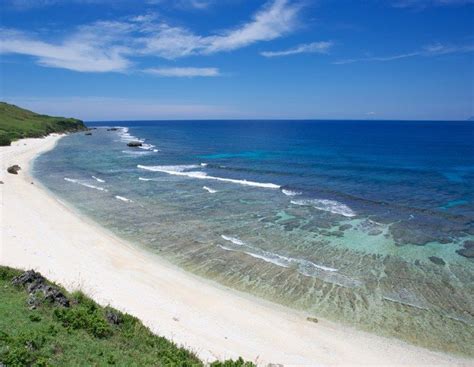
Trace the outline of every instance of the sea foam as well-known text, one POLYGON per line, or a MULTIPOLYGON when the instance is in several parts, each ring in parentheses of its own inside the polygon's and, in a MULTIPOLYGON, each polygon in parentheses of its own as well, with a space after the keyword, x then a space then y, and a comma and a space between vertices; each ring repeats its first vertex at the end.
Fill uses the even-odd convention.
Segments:
POLYGON ((108 190, 104 188, 93 185, 83 182, 80 181, 76 179, 73 179, 65 177, 64 180, 73 183, 78 184, 83 186, 101 191, 107 192, 108 190))
POLYGON ((353 217, 357 215, 351 208, 344 204, 337 201, 324 199, 301 199, 299 200, 292 200, 291 203, 295 205, 307 206, 311 206, 319 210, 326 211, 336 214, 342 215, 348 217, 353 217))
POLYGON ((186 171, 190 169, 199 168, 199 166, 193 165, 167 166, 149 166, 137 165, 137 167, 143 169, 155 172, 159 172, 166 173, 172 175, 188 177, 198 179, 214 180, 233 183, 248 186, 273 189, 279 189, 281 186, 271 183, 263 183, 251 181, 234 179, 211 176, 208 176, 205 172, 199 171, 186 171))
POLYGON ((203 189, 207 191, 212 194, 217 192, 217 190, 210 188, 206 186, 203 186, 203 189))
POLYGON ((287 196, 291 196, 289 197, 301 195, 303 193, 299 192, 286 189, 282 189, 281 192, 287 196))
POLYGON ((125 197, 120 196, 116 195, 115 198, 122 201, 127 202, 133 202, 133 201, 125 197))
POLYGON ((107 182, 106 181, 95 176, 91 176, 92 178, 98 182, 103 183, 107 182))
MULTIPOLYGON (((245 248, 245 250, 241 251, 248 255, 274 264, 279 266, 288 267, 296 265, 300 272, 304 275, 312 276, 306 271, 314 268, 329 272, 337 272, 337 269, 317 264, 307 260, 289 257, 275 253, 259 249, 253 246, 247 244, 243 241, 237 238, 224 235, 220 235, 223 239, 232 243, 237 246, 245 248)), ((220 248, 231 251, 240 251, 223 246, 220 248)))

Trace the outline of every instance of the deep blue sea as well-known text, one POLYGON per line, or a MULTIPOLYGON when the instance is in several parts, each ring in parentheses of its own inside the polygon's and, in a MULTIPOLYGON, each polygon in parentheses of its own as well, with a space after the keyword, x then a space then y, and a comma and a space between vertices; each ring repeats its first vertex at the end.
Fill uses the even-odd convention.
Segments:
POLYGON ((56 148, 35 160, 34 174, 53 193, 116 234, 192 272, 223 284, 315 315, 433 348, 474 355, 474 271, 474 228, 474 122, 346 121, 114 121, 87 124, 98 127, 90 137, 81 132, 61 139, 56 148), (127 143, 137 139, 144 144, 138 148, 127 147, 127 143))

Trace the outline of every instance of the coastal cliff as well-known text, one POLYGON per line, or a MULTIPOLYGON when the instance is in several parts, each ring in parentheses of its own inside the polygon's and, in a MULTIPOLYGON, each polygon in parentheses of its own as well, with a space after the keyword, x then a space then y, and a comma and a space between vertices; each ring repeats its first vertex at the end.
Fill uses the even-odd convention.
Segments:
POLYGON ((87 128, 83 121, 73 118, 57 117, 39 114, 4 102, 0 102, 0 146, 9 146, 11 142, 22 138, 35 137, 42 137, 52 133, 58 133, 73 132, 87 130, 87 128))

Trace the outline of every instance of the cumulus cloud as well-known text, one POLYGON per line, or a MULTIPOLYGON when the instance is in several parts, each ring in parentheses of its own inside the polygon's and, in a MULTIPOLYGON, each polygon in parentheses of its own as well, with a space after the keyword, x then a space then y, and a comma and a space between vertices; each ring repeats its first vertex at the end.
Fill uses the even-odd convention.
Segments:
POLYGON ((146 73, 162 77, 215 77, 220 75, 219 69, 215 68, 208 68, 186 67, 173 67, 171 68, 152 68, 144 70, 146 73))
POLYGON ((56 42, 43 41, 34 35, 12 29, 1 29, 0 38, 0 53, 29 55, 36 58, 38 64, 45 66, 62 68, 83 72, 120 72, 128 70, 133 64, 132 59, 147 56, 153 56, 168 59, 175 59, 193 55, 204 55, 239 49, 261 41, 269 41, 283 36, 294 30, 298 25, 298 17, 301 6, 288 0, 274 0, 267 3, 247 22, 240 26, 211 35, 199 35, 183 27, 173 26, 163 21, 158 20, 156 14, 147 14, 120 21, 102 21, 78 27, 75 32, 56 42))
POLYGON ((261 52, 261 55, 265 57, 273 57, 286 56, 305 53, 313 53, 328 54, 329 50, 333 45, 333 43, 329 41, 323 41, 319 42, 315 42, 307 44, 302 44, 292 48, 286 50, 278 51, 267 51, 261 52))
POLYGON ((448 54, 474 52, 474 45, 455 46, 451 45, 445 45, 438 43, 434 44, 425 46, 419 50, 407 53, 400 54, 388 56, 378 56, 361 58, 345 59, 336 61, 332 64, 342 65, 345 64, 349 64, 359 62, 384 62, 391 61, 419 56, 430 57, 448 54))

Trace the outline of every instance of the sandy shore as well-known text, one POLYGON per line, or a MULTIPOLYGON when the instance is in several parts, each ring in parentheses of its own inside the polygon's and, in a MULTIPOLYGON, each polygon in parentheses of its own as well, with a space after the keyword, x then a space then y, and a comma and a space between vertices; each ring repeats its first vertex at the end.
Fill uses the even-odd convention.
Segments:
POLYGON ((53 148, 59 137, 50 136, 43 139, 25 139, 0 149, 1 173, 0 197, 1 205, 0 217, 1 229, 0 264, 23 268, 33 268, 71 290, 81 288, 101 304, 108 304, 137 316, 155 332, 193 350, 205 361, 242 356, 261 365, 272 363, 311 366, 342 365, 380 366, 397 365, 438 365, 473 366, 471 361, 415 347, 402 342, 365 333, 322 320, 318 323, 308 322, 305 315, 225 288, 187 273, 123 241, 79 215, 55 198, 28 175, 31 160, 40 153, 53 148), (18 163, 22 168, 18 176, 6 173, 6 167, 18 163))

